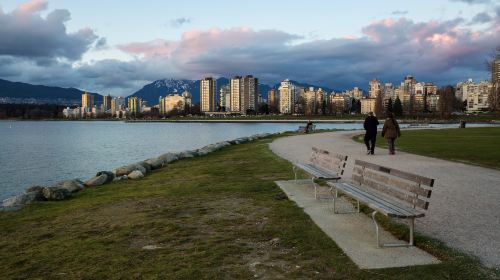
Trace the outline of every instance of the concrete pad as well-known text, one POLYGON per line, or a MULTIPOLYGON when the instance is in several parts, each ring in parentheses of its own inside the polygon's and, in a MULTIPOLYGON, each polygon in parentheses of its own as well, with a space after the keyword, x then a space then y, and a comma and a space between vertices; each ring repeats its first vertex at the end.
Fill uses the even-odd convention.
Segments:
MULTIPOLYGON (((328 236, 362 269, 373 269, 435 264, 441 263, 437 258, 422 250, 416 247, 377 248, 375 230, 374 224, 370 217, 362 213, 333 214, 332 202, 323 199, 317 200, 314 197, 314 188, 309 180, 276 181, 276 184, 286 193, 290 200, 295 201, 328 236)), ((404 243, 382 229, 380 231, 380 240, 384 243, 404 243)), ((341 212, 347 212, 356 210, 352 204, 340 198, 337 205, 337 210, 341 212)), ((320 187, 320 197, 324 198, 325 194, 328 189, 325 187, 320 187)))

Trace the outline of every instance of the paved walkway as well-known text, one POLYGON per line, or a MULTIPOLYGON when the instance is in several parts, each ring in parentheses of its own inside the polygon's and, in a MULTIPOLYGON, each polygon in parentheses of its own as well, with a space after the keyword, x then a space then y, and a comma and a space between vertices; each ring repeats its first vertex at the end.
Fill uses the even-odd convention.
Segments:
POLYGON ((426 217, 417 219, 416 230, 426 235, 440 239, 448 245, 479 257, 484 264, 490 267, 500 268, 500 171, 400 152, 395 156, 389 156, 386 149, 376 149, 375 155, 371 156, 366 155, 366 149, 364 145, 353 141, 351 136, 363 133, 362 131, 346 131, 279 138, 270 144, 270 148, 278 155, 292 162, 306 162, 310 155, 312 146, 349 155, 349 158, 344 178, 350 178, 354 159, 359 159, 437 179, 436 180, 426 217))
MULTIPOLYGON (((337 214, 333 214, 331 200, 325 201, 316 200, 314 197, 314 188, 309 180, 292 180, 288 181, 280 181, 276 182, 287 195, 289 199, 295 201, 327 235, 331 237, 342 250, 362 269, 374 269, 434 264, 441 263, 438 259, 426 252, 416 247, 409 247, 387 248, 381 249, 376 247, 376 238, 374 225, 370 217, 362 213, 337 214)), ((341 213, 356 211, 352 204, 339 198, 336 208, 341 213)), ((403 241, 398 240, 389 233, 384 230, 380 230, 380 240, 384 243, 405 243, 403 241)), ((330 198, 328 188, 324 187, 328 196, 324 196, 330 198)))

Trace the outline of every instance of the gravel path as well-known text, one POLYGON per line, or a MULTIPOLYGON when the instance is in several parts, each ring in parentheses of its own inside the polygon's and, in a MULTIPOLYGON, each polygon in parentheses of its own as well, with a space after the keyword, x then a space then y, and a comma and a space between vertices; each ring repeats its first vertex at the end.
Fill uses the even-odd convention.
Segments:
POLYGON ((292 162, 307 162, 310 155, 312 146, 348 155, 349 159, 344 178, 350 178, 354 159, 359 159, 394 168, 422 175, 436 179, 427 216, 416 220, 416 230, 426 235, 440 239, 448 245, 479 257, 484 264, 490 267, 500 268, 500 171, 401 152, 397 152, 396 156, 388 156, 388 150, 377 148, 373 156, 366 155, 366 147, 362 144, 353 141, 351 137, 364 132, 358 131, 346 131, 279 138, 270 144, 270 148, 278 155, 292 162))

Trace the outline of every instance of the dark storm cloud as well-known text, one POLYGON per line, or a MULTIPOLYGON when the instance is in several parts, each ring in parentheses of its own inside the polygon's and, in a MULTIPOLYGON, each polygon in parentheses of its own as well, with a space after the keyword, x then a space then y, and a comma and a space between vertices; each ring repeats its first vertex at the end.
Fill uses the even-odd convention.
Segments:
POLYGON ((66 10, 56 10, 49 12, 45 18, 40 15, 40 11, 47 9, 47 1, 34 0, 21 5, 13 11, 9 13, 0 12, 0 55, 4 55, 37 58, 63 58, 71 60, 78 60, 92 45, 98 38, 91 29, 85 28, 73 33, 67 32, 65 24, 70 18, 70 13, 66 10))

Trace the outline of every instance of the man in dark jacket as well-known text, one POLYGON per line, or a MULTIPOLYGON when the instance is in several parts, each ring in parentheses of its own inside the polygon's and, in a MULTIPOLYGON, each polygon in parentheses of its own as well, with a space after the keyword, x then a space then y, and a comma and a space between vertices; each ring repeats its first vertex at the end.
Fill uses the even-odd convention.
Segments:
POLYGON ((376 141, 377 133, 377 127, 379 123, 378 119, 374 116, 373 112, 370 112, 364 122, 364 128, 366 132, 364 137, 364 141, 367 148, 367 154, 374 154, 374 150, 376 141))

